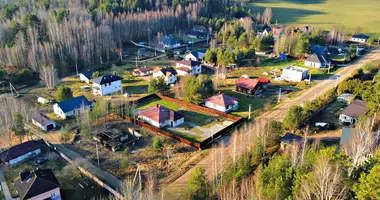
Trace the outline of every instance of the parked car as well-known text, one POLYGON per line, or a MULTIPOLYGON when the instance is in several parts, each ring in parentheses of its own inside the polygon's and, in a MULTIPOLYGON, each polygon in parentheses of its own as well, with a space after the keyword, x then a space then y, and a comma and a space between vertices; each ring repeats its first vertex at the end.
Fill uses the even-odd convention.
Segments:
POLYGON ((36 166, 38 166, 46 163, 48 160, 47 158, 41 158, 37 159, 34 163, 36 166))

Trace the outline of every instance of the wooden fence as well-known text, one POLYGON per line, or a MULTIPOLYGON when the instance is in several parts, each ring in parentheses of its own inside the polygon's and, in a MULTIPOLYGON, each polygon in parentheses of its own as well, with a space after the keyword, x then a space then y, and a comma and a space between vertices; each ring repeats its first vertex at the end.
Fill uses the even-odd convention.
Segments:
POLYGON ((200 142, 193 142, 186 139, 173 134, 139 120, 134 119, 127 117, 124 118, 129 121, 130 121, 155 133, 163 135, 193 147, 200 149, 204 149, 215 139, 222 135, 232 131, 240 124, 245 121, 245 118, 232 115, 228 114, 212 109, 189 103, 158 94, 153 94, 146 96, 134 101, 134 103, 140 103, 144 101, 148 100, 152 98, 158 98, 178 104, 191 110, 196 110, 203 113, 208 114, 212 114, 213 116, 226 118, 235 121, 235 122, 202 141, 200 142))

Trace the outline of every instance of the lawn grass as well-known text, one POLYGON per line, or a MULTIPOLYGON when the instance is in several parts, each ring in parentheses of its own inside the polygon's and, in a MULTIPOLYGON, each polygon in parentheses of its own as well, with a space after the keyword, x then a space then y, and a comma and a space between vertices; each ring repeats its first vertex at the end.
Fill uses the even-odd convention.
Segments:
POLYGON ((361 27, 362 31, 358 30, 371 35, 380 35, 379 17, 378 19, 380 5, 380 1, 376 0, 360 0, 362 1, 354 0, 258 0, 253 3, 247 4, 252 13, 263 12, 267 7, 272 8, 273 17, 271 21, 281 24, 290 24, 298 26, 308 25, 314 27, 325 29, 329 29, 336 25, 341 25, 346 27, 349 33, 355 31, 357 27, 361 27))

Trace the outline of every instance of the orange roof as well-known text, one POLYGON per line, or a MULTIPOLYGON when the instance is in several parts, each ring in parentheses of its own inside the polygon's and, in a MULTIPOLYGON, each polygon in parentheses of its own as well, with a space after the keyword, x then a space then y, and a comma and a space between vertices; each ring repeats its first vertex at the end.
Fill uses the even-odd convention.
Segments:
POLYGON ((252 90, 258 85, 259 81, 260 80, 254 79, 252 79, 241 77, 237 80, 236 81, 236 85, 242 88, 244 88, 252 90))
POLYGON ((270 82, 270 80, 266 78, 263 78, 259 77, 258 80, 260 83, 266 84, 270 82))
POLYGON ((218 105, 226 107, 230 105, 236 104, 235 103, 237 100, 238 102, 238 99, 224 94, 218 94, 213 96, 212 96, 205 100, 206 102, 210 102, 216 105, 218 105))

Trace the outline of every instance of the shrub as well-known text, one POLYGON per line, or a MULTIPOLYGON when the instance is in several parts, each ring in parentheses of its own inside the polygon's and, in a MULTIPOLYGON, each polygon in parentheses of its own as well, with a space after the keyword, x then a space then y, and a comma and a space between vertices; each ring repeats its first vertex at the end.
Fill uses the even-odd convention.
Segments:
POLYGON ((120 161, 120 167, 124 169, 128 168, 129 166, 129 160, 126 158, 124 158, 124 159, 120 161))
POLYGON ((154 137, 152 144, 153 149, 158 150, 160 150, 163 146, 163 144, 160 138, 158 137, 154 137))
POLYGON ((123 152, 123 155, 127 156, 130 155, 131 152, 130 151, 129 147, 126 147, 123 152))

